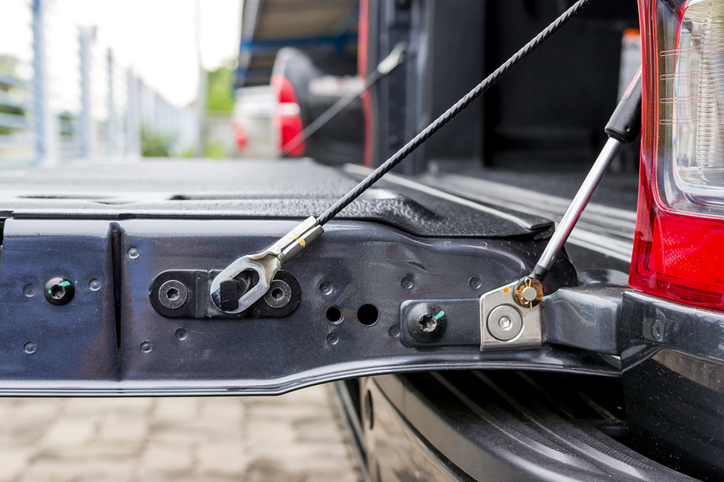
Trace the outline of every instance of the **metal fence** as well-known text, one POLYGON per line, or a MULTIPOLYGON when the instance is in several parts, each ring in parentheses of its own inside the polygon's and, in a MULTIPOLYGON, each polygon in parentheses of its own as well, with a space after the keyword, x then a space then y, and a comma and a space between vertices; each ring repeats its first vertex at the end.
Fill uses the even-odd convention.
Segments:
POLYGON ((47 0, 3 0, 0 6, 0 167, 29 163, 51 165, 64 159, 83 158, 137 158, 142 154, 141 130, 169 139, 171 154, 198 153, 200 123, 197 108, 174 106, 159 93, 149 87, 129 68, 125 68, 115 63, 112 49, 95 41, 96 27, 80 26, 64 15, 58 3, 47 0))

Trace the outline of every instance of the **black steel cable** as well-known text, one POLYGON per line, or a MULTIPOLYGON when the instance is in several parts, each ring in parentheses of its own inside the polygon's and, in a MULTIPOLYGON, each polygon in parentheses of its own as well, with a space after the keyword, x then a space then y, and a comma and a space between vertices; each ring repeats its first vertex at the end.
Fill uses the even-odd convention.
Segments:
POLYGON ((454 117, 493 85, 526 56, 559 29, 592 0, 579 0, 571 7, 485 79, 439 117, 363 180, 355 187, 317 218, 318 225, 325 224, 399 163, 454 117))

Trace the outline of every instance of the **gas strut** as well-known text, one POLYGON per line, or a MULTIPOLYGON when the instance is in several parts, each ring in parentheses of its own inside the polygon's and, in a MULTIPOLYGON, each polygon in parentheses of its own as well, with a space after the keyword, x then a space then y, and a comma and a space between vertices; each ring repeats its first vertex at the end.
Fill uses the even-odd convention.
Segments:
POLYGON ((286 158, 300 145, 330 121, 345 108, 372 86, 385 76, 391 72, 400 64, 404 61, 407 48, 406 43, 402 42, 397 44, 388 56, 380 62, 375 70, 365 78, 362 86, 347 93, 316 119, 306 128, 285 145, 281 157, 286 158))
POLYGON ((284 262, 292 258, 323 233, 323 226, 423 143, 499 80, 524 58, 552 35, 588 4, 592 0, 579 0, 566 11, 469 92, 363 180, 355 187, 318 217, 311 216, 264 251, 239 258, 217 275, 211 283, 210 292, 212 301, 221 311, 231 314, 239 313, 247 309, 268 291, 272 280, 284 262), (254 271, 258 277, 258 282, 245 292, 241 292, 235 278, 245 271, 254 271))
POLYGON ((544 295, 542 282, 555 260, 595 189, 623 144, 631 144, 639 136, 641 128, 641 101, 642 91, 641 70, 640 68, 626 91, 606 126, 605 131, 609 138, 567 210, 531 274, 520 280, 499 287, 483 294, 480 299, 481 349, 539 346, 543 341, 541 321, 540 303, 544 295))

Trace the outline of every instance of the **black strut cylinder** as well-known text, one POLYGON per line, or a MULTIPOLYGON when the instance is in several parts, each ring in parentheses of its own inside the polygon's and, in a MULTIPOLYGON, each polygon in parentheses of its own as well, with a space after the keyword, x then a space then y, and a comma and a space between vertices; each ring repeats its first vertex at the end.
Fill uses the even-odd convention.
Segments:
POLYGON ((641 117, 642 79, 641 70, 639 70, 637 75, 635 76, 608 122, 604 130, 608 136, 624 144, 632 144, 638 137, 641 130, 641 117))

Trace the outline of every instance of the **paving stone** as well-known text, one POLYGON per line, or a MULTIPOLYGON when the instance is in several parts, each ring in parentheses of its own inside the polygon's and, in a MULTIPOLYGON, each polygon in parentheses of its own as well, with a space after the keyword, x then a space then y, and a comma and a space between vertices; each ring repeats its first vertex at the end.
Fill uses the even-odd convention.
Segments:
POLYGON ((0 481, 11 481, 16 479, 21 476, 25 468, 32 453, 31 449, 25 447, 20 448, 7 448, 1 451, 0 452, 0 481))
POLYGON ((0 399, 0 481, 25 482, 76 482, 95 481, 132 482, 328 482, 355 482, 358 477, 332 410, 331 391, 325 387, 315 387, 277 397, 66 399, 0 399))
POLYGON ((155 406, 153 412, 153 421, 162 421, 167 420, 173 422, 181 422, 192 421, 198 416, 199 412, 200 399, 196 398, 180 397, 172 398, 160 398, 155 401, 155 406))
POLYGON ((155 400, 150 398, 136 398, 126 397, 124 398, 81 398, 67 399, 65 402, 64 413, 72 415, 89 415, 93 414, 104 415, 112 413, 115 414, 127 414, 142 415, 148 412, 155 400))
POLYGON ((94 434, 95 428, 95 421, 76 417, 74 418, 62 418, 52 423, 42 439, 39 445, 47 451, 67 452, 74 450, 78 447, 90 441, 94 434))
POLYGON ((245 446, 240 443, 217 443, 202 444, 198 450, 198 460, 195 470, 199 473, 207 475, 214 474, 237 475, 242 475, 247 466, 248 462, 245 452, 245 446))
POLYGON ((97 437, 102 441, 106 441, 115 442, 115 441, 140 443, 146 437, 148 430, 148 423, 146 419, 142 417, 125 414, 112 413, 100 420, 97 437))
POLYGON ((79 459, 75 460, 61 459, 45 460, 41 459, 29 465, 20 479, 23 482, 64 482, 95 481, 132 481, 134 477, 135 466, 132 460, 121 460, 79 459))
POLYGON ((156 445, 151 445, 144 451, 139 468, 142 479, 147 474, 152 475, 159 472, 169 474, 190 471, 194 464, 194 458, 193 450, 185 447, 156 445))

